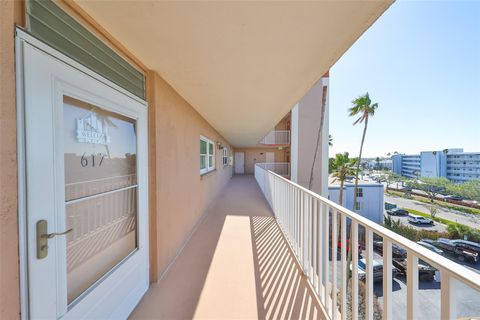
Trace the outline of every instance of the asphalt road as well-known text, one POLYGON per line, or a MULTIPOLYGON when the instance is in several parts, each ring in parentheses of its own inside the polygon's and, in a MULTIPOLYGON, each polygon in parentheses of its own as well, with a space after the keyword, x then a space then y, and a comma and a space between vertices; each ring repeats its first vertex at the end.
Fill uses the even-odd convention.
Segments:
MULTIPOLYGON (((473 228, 480 229, 480 218, 475 215, 471 215, 453 210, 448 209, 440 207, 438 207, 437 217, 443 218, 469 226, 473 228)), ((425 213, 429 213, 428 206, 430 205, 418 201, 404 198, 393 195, 385 194, 385 201, 396 204, 399 207, 420 211, 425 213)))

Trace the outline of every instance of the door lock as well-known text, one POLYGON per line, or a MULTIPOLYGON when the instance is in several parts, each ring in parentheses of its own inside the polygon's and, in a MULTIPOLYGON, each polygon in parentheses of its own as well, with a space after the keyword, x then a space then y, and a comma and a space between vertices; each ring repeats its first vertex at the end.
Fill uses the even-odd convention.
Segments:
POLYGON ((48 239, 52 239, 56 236, 65 235, 74 230, 71 228, 63 232, 55 233, 48 233, 48 225, 47 220, 39 220, 36 225, 37 250, 37 258, 40 259, 47 257, 48 253, 48 239))

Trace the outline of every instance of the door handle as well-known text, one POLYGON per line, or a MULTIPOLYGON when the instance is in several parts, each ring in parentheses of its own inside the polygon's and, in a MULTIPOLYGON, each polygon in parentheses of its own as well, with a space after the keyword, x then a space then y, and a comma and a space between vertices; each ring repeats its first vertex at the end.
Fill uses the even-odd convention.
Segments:
POLYGON ((65 235, 72 231, 74 229, 72 228, 69 229, 63 232, 57 233, 43 234, 41 235, 42 237, 50 239, 56 236, 65 235))
POLYGON ((48 233, 48 225, 47 220, 39 220, 36 225, 37 254, 37 258, 40 259, 47 257, 48 253, 48 239, 52 239, 56 236, 65 235, 72 231, 73 227, 63 232, 55 233, 48 233))

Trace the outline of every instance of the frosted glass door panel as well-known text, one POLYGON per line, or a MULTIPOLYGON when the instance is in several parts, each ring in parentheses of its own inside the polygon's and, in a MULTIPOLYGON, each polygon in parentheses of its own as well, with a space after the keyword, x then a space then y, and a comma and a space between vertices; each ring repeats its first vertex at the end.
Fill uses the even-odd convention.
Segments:
POLYGON ((73 301, 94 284, 137 248, 137 163, 136 159, 137 149, 136 122, 134 120, 69 97, 64 97, 64 145, 66 226, 74 230, 67 235, 67 278, 68 304, 73 301))

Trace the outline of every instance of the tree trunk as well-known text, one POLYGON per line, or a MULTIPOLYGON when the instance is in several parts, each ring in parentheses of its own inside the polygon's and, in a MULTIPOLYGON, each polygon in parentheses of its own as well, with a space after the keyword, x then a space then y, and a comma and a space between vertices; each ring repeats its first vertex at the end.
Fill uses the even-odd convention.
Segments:
POLYGON ((327 86, 323 86, 322 90, 321 115, 320 124, 317 136, 315 151, 313 160, 311 168, 309 183, 309 190, 312 190, 314 178, 314 169, 316 161, 319 146, 321 142, 320 140, 323 129, 324 123, 324 118, 326 103, 327 86))
MULTIPOLYGON (((368 116, 365 120, 365 124, 362 137, 359 156, 357 164, 356 176, 355 181, 354 191, 353 208, 352 212, 353 210, 355 213, 355 208, 357 197, 358 182, 358 178, 363 147, 367 129, 368 123, 368 116)), ((349 248, 351 249, 347 251, 347 274, 349 274, 349 267, 351 263, 352 254, 353 248, 349 248)), ((350 228, 349 242, 351 245, 352 241, 351 239, 352 237, 352 228, 350 228)), ((355 267, 357 266, 353 266, 351 267, 355 267)))
POLYGON ((343 194, 344 180, 342 180, 340 181, 339 200, 339 205, 342 206, 343 206, 343 194))

